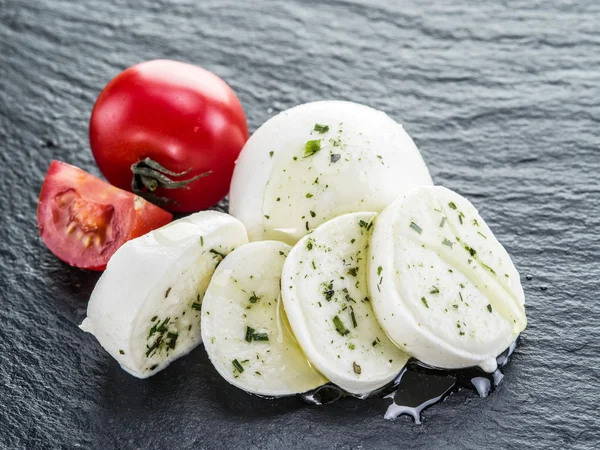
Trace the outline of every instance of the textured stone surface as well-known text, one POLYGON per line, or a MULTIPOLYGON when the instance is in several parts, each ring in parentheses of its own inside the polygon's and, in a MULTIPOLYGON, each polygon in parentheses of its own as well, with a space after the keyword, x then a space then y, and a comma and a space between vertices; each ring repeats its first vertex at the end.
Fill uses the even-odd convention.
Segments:
POLYGON ((545 448, 599 448, 600 343, 600 238, 600 4, 596 0, 484 2, 475 1, 401 2, 362 0, 305 2, 161 0, 0 0, 0 250, 2 266, 0 273, 0 447, 5 448, 303 448, 545 448), (252 130, 279 110, 316 99, 349 99, 382 109, 404 124, 419 146, 437 182, 470 197, 511 253, 524 278, 530 322, 498 392, 483 400, 464 390, 425 412, 425 423, 419 427, 405 417, 393 422, 382 420, 385 404, 348 399, 323 408, 309 406, 294 398, 268 401, 242 393, 224 382, 212 368, 202 347, 151 379, 142 382, 123 373, 92 337, 77 330, 97 275, 65 266, 48 252, 37 235, 35 213, 38 192, 50 159, 57 158, 97 173, 87 142, 87 124, 93 101, 108 80, 129 65, 159 56, 193 62, 221 75, 235 88, 246 110, 252 130))

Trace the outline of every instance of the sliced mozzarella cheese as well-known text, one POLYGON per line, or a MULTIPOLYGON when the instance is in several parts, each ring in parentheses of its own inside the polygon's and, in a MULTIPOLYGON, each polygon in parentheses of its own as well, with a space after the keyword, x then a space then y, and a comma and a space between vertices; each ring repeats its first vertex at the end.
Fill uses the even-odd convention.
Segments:
POLYGON ((92 333, 100 343, 121 365, 124 370, 139 378, 146 378, 165 368, 169 363, 190 351, 201 342, 200 323, 200 305, 213 272, 224 256, 240 245, 247 243, 247 235, 243 224, 229 215, 213 211, 204 211, 186 217, 124 244, 112 257, 93 291, 88 305, 87 316, 81 326, 82 330, 92 333))
POLYGON ((479 365, 490 372, 496 368, 496 356, 506 349, 526 325, 523 291, 518 273, 509 256, 470 202, 459 195, 443 187, 423 187, 398 200, 385 209, 376 220, 370 244, 369 279, 375 313, 387 334, 399 347, 427 364, 444 368, 458 368, 479 365))
POLYGON ((201 320, 202 338, 211 361, 221 375, 233 385, 251 393, 268 396, 282 396, 305 392, 328 382, 324 377, 311 367, 295 340, 287 322, 283 309, 280 305, 280 284, 282 267, 290 247, 284 243, 272 241, 249 243, 237 249, 227 256, 216 271, 204 297, 201 320))
POLYGON ((282 298, 293 331, 300 345, 314 366, 335 384, 353 394, 367 394, 389 383, 400 371, 409 358, 388 339, 378 323, 373 312, 367 288, 367 250, 371 224, 376 213, 355 213, 341 216, 321 225, 312 233, 304 237, 294 246, 285 262, 282 277, 282 298))
POLYGON ((274 239, 294 244, 311 229, 332 218, 342 214, 359 211, 380 211, 398 197, 419 186, 432 184, 428 170, 415 144, 402 126, 380 111, 355 103, 339 101, 321 101, 298 106, 283 112, 266 122, 249 139, 237 160, 230 191, 230 213, 241 220, 247 227, 250 240, 274 239))

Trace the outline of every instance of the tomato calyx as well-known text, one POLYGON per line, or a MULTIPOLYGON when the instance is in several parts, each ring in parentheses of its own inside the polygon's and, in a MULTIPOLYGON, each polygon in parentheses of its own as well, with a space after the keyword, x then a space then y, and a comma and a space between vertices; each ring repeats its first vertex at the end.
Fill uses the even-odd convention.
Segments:
POLYGON ((161 206, 172 204, 179 205, 175 200, 165 197, 160 197, 154 194, 155 190, 159 187, 167 189, 190 189, 188 185, 189 184, 212 173, 212 171, 208 171, 188 179, 177 180, 171 179, 182 177, 192 170, 191 168, 179 173, 171 171, 150 158, 146 158, 130 166, 133 174, 132 189, 134 193, 155 204, 161 206))

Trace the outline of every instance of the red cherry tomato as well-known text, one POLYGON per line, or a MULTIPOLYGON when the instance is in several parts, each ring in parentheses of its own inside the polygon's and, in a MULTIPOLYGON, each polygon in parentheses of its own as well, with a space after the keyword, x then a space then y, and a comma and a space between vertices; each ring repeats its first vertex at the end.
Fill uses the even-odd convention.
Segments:
POLYGON ((169 60, 153 60, 133 66, 116 76, 104 89, 95 103, 90 120, 90 144, 98 166, 108 181, 118 187, 132 191, 152 202, 171 211, 192 212, 207 208, 217 203, 227 194, 236 159, 248 138, 247 122, 241 104, 233 91, 221 78, 197 66, 169 60))
POLYGON ((140 197, 115 187, 96 177, 78 168, 59 161, 52 161, 41 189, 37 213, 38 225, 42 239, 49 249, 59 258, 70 265, 91 270, 104 270, 109 259, 118 248, 127 241, 169 223, 172 219, 172 215, 140 197))

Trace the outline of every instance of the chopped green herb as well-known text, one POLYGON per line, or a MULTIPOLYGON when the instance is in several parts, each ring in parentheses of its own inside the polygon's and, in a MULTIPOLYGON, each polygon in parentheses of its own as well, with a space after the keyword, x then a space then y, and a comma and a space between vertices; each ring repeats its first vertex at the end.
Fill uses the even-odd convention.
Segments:
POLYGON ((361 373, 361 366, 359 365, 355 362, 353 362, 353 370, 356 374, 360 375, 361 373))
POLYGON ((148 347, 148 349, 145 355, 147 357, 149 357, 151 353, 153 353, 160 345, 162 341, 162 335, 160 335, 152 345, 148 347))
POLYGON ((232 362, 232 366, 233 364, 235 371, 236 369, 239 373, 243 373, 244 371, 244 369, 237 359, 234 359, 232 362))
POLYGON ((487 237, 482 233, 478 231, 478 234, 482 236, 483 238, 487 239, 487 237))
POLYGON ((253 338, 256 341, 269 341, 268 334, 266 333, 254 333, 253 338))
POLYGON ((352 240, 350 241, 352 245, 356 240, 357 239, 352 238, 354 239, 350 239, 352 240))
POLYGON ((453 306, 452 304, 453 308, 458 309, 458 304, 453 304, 453 306))
POLYGON ((126 353, 121 349, 120 348, 119 352, 122 356, 123 355, 126 353))
POLYGON ((172 289, 172 287, 170 287, 166 290, 165 294, 165 298, 167 298, 169 294, 172 289))
POLYGON ((421 234, 423 230, 422 229, 422 228, 415 223, 413 222, 411 222, 410 227, 411 228, 417 232, 417 233, 421 234))
POLYGON ((461 335, 465 335, 465 332, 461 331, 460 330, 459 335, 463 336, 461 335))
POLYGON ((449 246, 452 250, 452 248, 454 244, 454 243, 446 238, 445 237, 442 243, 444 245, 449 246))
POLYGON ((315 271, 316 269, 316 265, 314 260, 312 260, 312 266, 315 271))
POLYGON ((325 298, 327 301, 331 301, 332 298, 335 292, 333 288, 333 281, 329 281, 331 282, 329 284, 325 283, 323 283, 323 285, 325 288, 324 294, 325 298))
POLYGON ((356 277, 359 269, 358 267, 355 267, 350 269, 346 272, 350 275, 356 277))
POLYGON ((492 313, 492 306, 493 305, 489 304, 487 306, 488 311, 491 313, 492 313))
POLYGON ((157 320, 158 316, 154 316, 151 320, 151 322, 153 322, 157 320))
MULTIPOLYGON (((331 153, 330 158, 331 163, 336 163, 339 159, 340 161, 341 156, 340 154, 332 154, 331 153)), ((334 145, 335 147, 335 144, 334 145)))
POLYGON ((195 302, 193 302, 191 306, 192 306, 192 309, 199 311, 200 311, 202 306, 201 303, 195 302))
POLYGON ((307 244, 306 246, 308 251, 312 250, 313 246, 312 240, 310 239, 307 240, 307 244))
POLYGON ((353 325, 354 329, 355 328, 357 327, 357 323, 354 311, 352 309, 351 314, 351 318, 353 325))
POLYGON ((248 342, 252 342, 255 330, 254 328, 247 326, 246 329, 245 340, 248 342))
POLYGON ((459 292, 459 296, 461 301, 464 302, 464 300, 461 292, 459 292))
POLYGON ((265 215, 263 216, 267 219, 270 219, 270 216, 269 215, 265 215))
POLYGON ((259 376, 263 376, 262 375, 259 371, 255 371, 255 374, 259 376))
POLYGON ((309 224, 307 220, 305 223, 306 232, 307 231, 309 230, 309 224))
POLYGON ((377 275, 380 276, 383 269, 382 266, 379 266, 377 270, 377 275))
POLYGON ((255 303, 262 297, 257 296, 255 292, 254 291, 249 299, 250 303, 255 303))
POLYGON ((311 217, 314 217, 312 218, 316 217, 316 213, 315 212, 311 210, 310 213, 311 217))
POLYGON ((459 212, 459 220, 462 226, 463 222, 464 214, 461 212, 459 212))
POLYGON ((344 336, 350 333, 346 328, 341 320, 337 314, 332 320, 338 333, 343 336, 344 336))
POLYGON ((465 250, 467 250, 470 254, 470 255, 474 257, 476 254, 477 253, 476 250, 466 245, 465 246, 465 250))
POLYGON ((428 303, 425 297, 422 297, 421 299, 422 303, 427 307, 425 308, 429 308, 428 303))
POLYGON ((455 210, 457 209, 457 207, 455 203, 453 202, 449 202, 449 207, 455 210))
POLYGON ((491 267, 487 265, 482 262, 481 261, 481 265, 490 271, 491 273, 496 274, 496 273, 491 267))
POLYGON ((176 343, 178 337, 178 333, 174 332, 168 332, 167 335, 168 340, 169 338, 169 343, 168 341, 167 346, 171 349, 175 349, 176 343))
POLYGON ((283 256, 287 256, 286 255, 283 251, 279 251, 279 255, 283 256))
POLYGON ((306 142, 305 146, 304 157, 308 157, 313 155, 319 151, 320 151, 321 147, 321 140, 317 139, 318 140, 310 140, 306 142))
POLYGON ((329 126, 327 125, 315 124, 314 129, 314 131, 316 131, 322 134, 323 133, 327 133, 325 132, 329 131, 329 126))
POLYGON ((368 230, 369 226, 369 223, 363 220, 360 220, 359 222, 359 226, 362 228, 367 228, 368 230))
POLYGON ((473 225, 478 226, 480 226, 477 220, 478 219, 473 219, 473 225))
POLYGON ((363 300, 363 302, 370 302, 370 298, 369 297, 365 297, 363 300))
POLYGON ((440 228, 444 227, 445 223, 447 219, 445 216, 441 219, 441 221, 439 226, 440 228))
POLYGON ((270 151, 269 153, 270 157, 273 157, 274 153, 274 151, 270 151))
POLYGON ((203 236, 200 236, 200 240, 201 246, 204 246, 204 240, 203 236))
POLYGON ((438 287, 434 286, 433 285, 432 291, 431 289, 430 294, 439 294, 439 292, 440 292, 438 287))
POLYGON ((310 198, 309 199, 313 197, 313 194, 309 193, 307 193, 306 196, 306 198, 310 198))
POLYGON ((350 343, 349 342, 348 347, 350 350, 354 350, 355 349, 355 345, 352 343, 350 343))
POLYGON ((161 333, 163 333, 167 331, 167 325, 168 325, 170 321, 170 317, 168 317, 158 326, 159 327, 155 330, 161 333))
POLYGON ((282 199, 279 197, 275 200, 278 202, 282 199))
POLYGON ((155 364, 151 366, 150 369, 151 370, 153 370, 157 368, 158 366, 158 364, 155 364))

